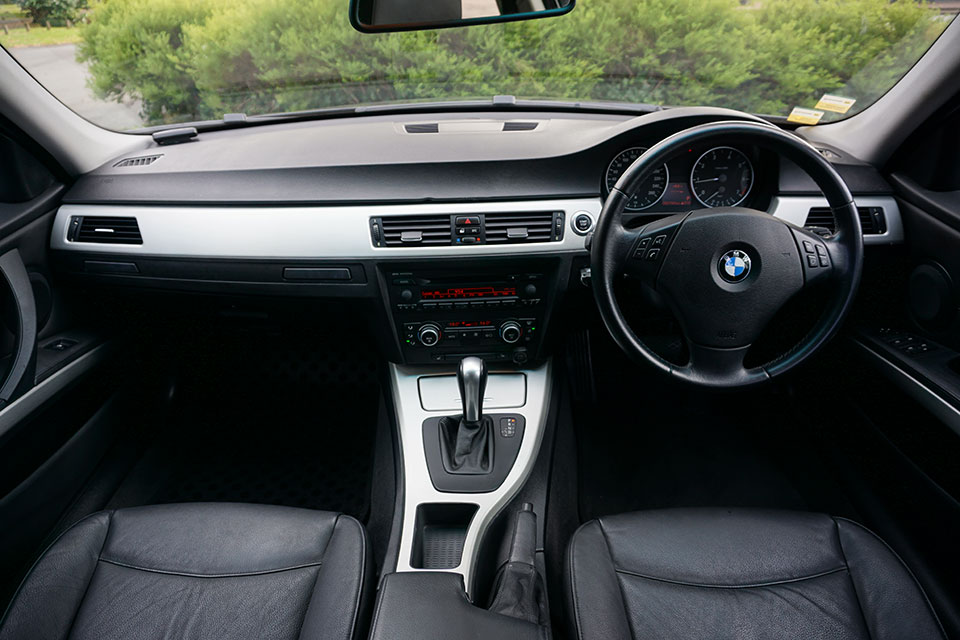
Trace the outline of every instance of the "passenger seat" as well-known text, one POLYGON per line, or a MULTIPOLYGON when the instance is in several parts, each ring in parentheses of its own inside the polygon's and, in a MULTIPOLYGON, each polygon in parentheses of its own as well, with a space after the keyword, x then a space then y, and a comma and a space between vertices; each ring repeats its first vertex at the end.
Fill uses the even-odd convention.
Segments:
POLYGON ((86 640, 172 638, 184 639, 281 640, 324 638, 350 640, 363 637, 372 581, 368 542, 362 525, 349 516, 287 507, 224 503, 195 503, 150 506, 95 513, 72 526, 47 549, 23 582, 0 624, 0 640, 86 640))

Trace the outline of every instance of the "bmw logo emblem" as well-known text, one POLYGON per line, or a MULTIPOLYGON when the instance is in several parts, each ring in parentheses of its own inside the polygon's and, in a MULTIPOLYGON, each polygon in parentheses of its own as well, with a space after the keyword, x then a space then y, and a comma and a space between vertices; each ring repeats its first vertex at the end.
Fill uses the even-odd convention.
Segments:
POLYGON ((741 282, 748 276, 751 270, 751 259, 747 253, 741 250, 731 250, 722 255, 719 262, 719 273, 722 278, 729 282, 741 282))

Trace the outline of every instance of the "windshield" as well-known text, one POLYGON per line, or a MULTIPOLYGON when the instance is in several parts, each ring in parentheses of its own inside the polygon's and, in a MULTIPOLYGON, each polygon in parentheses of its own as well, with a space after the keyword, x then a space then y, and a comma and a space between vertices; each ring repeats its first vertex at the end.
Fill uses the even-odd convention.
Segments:
MULTIPOLYGON (((21 0, 22 5, 0 5, 0 43, 58 98, 81 115, 105 127, 119 130, 222 118, 225 113, 265 114, 377 103, 491 98, 498 94, 549 100, 723 106, 811 125, 844 118, 872 104, 908 71, 952 20, 957 1, 874 0, 582 0, 567 16, 454 29, 378 34, 359 34, 348 22, 348 0, 21 0)), ((462 12, 483 14, 495 0, 462 0, 462 12)))

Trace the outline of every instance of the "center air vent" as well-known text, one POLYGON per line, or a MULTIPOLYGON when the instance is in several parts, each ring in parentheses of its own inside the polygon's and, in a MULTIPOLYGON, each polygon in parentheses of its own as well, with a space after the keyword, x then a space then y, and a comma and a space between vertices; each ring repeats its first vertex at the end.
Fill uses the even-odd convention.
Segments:
POLYGON ((426 215, 394 216, 371 219, 371 232, 375 246, 423 246, 450 245, 452 236, 451 217, 445 214, 439 215, 426 215))
POLYGON ((132 217, 80 216, 72 216, 68 236, 69 241, 120 244, 143 244, 142 238, 136 218, 132 217))
POLYGON ((161 153, 156 155, 144 156, 127 158, 119 161, 113 165, 114 168, 133 167, 146 166, 151 164, 163 156, 161 153))
POLYGON ((546 242, 562 239, 563 227, 563 212, 526 212, 486 213, 485 218, 485 236, 487 244, 520 243, 546 242))
MULTIPOLYGON (((886 224, 883 207, 857 207, 863 232, 866 235, 882 234, 886 232, 886 224)), ((830 207, 815 207, 810 209, 804 226, 808 228, 813 227, 821 227, 836 232, 836 221, 830 207)))

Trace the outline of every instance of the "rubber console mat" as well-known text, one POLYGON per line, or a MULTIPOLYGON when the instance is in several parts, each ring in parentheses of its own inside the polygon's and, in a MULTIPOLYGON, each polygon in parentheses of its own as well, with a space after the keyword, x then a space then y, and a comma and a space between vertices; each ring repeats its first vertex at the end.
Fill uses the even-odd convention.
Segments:
POLYGON ((342 512, 364 521, 368 515, 373 461, 373 444, 379 396, 375 361, 371 355, 341 352, 335 348, 307 349, 285 343, 244 350, 242 359, 215 354, 194 364, 183 374, 167 429, 159 436, 111 500, 110 508, 145 504, 196 501, 230 501, 284 505, 342 512))

